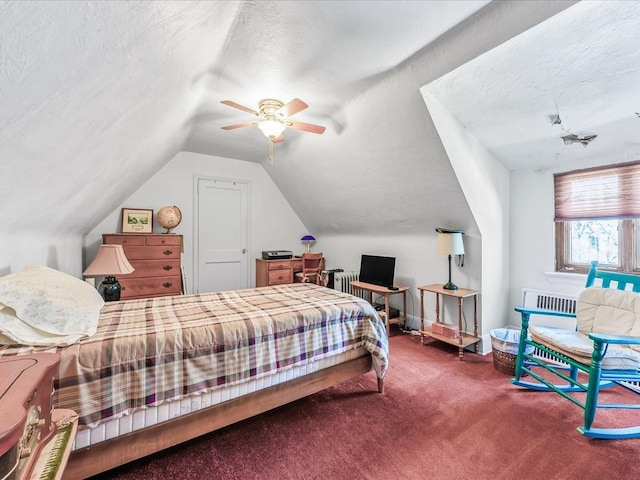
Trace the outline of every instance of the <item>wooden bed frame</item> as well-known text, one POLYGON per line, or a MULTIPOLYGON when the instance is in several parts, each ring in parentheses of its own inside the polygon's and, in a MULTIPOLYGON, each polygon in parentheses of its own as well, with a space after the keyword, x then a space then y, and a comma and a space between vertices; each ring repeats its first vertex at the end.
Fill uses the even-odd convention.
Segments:
MULTIPOLYGON (((371 354, 309 374, 214 406, 176 418, 72 452, 63 476, 63 480, 84 479, 224 427, 318 392, 332 386, 370 371, 372 367, 371 354)), ((384 384, 382 379, 378 379, 378 392, 382 393, 384 384)))

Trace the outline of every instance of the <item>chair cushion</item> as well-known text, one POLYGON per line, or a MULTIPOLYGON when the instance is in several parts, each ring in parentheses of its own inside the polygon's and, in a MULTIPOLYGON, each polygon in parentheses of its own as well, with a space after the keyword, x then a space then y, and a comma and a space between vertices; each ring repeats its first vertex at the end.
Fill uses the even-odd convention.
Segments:
MULTIPOLYGON (((551 327, 539 326, 530 326, 529 330, 532 339, 584 364, 590 365, 593 346, 593 341, 587 337, 589 333, 596 333, 635 336, 640 336, 640 294, 611 288, 589 287, 582 291, 579 296, 576 312, 577 322, 577 331, 551 327)), ((603 369, 638 370, 640 363, 640 346, 636 345, 631 346, 609 345, 607 352, 603 361, 603 369)))
MULTIPOLYGON (((546 326, 531 326, 529 329, 531 339, 586 365, 590 365, 592 356, 593 346, 593 341, 584 333, 566 329, 546 326)), ((640 369, 640 354, 631 348, 615 345, 609 345, 601 367, 606 370, 632 370, 636 371, 640 369)))
POLYGON ((612 288, 590 287, 581 292, 579 296, 576 313, 577 317, 577 330, 583 333, 596 333, 635 336, 640 336, 640 294, 633 292, 617 290, 612 288))

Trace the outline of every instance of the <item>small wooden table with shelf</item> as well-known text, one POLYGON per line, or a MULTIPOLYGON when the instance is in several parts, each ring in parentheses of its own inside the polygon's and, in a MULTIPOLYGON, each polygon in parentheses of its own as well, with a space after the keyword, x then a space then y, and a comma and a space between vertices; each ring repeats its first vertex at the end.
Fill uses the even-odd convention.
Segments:
MULTIPOLYGON (((406 294, 409 288, 408 286, 394 285, 397 289, 391 290, 387 287, 367 283, 359 281, 352 281, 351 285, 354 289, 358 289, 369 292, 372 296, 373 293, 383 296, 385 304, 386 324, 387 335, 389 335, 389 324, 402 323, 406 326, 407 301, 406 294), (400 315, 394 318, 390 318, 389 311, 389 297, 392 295, 401 293, 403 296, 403 309, 400 315)), ((371 297, 371 303, 373 303, 373 299, 371 297)))
POLYGON ((420 292, 421 312, 420 310, 421 322, 420 332, 423 345, 425 335, 454 346, 458 346, 459 350, 459 359, 463 360, 464 348, 470 345, 475 345, 476 352, 479 340, 478 331, 477 302, 479 291, 461 288, 454 290, 444 289, 442 285, 438 284, 429 285, 418 287, 420 292), (424 326, 424 292, 436 293, 436 305, 435 309, 436 317, 436 322, 440 322, 440 295, 444 296, 453 297, 458 299, 458 322, 459 338, 453 338, 432 332, 430 328, 424 326), (474 335, 467 334, 463 330, 463 299, 468 297, 473 297, 474 303, 474 335))

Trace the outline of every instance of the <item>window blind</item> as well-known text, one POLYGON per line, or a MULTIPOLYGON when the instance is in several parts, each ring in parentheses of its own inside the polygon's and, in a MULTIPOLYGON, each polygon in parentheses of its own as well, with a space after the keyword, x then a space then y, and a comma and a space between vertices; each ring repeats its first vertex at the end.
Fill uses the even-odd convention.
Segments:
POLYGON ((603 167, 599 167, 556 174, 554 176, 555 217, 555 221, 559 222, 589 219, 619 219, 640 217, 640 161, 603 167))

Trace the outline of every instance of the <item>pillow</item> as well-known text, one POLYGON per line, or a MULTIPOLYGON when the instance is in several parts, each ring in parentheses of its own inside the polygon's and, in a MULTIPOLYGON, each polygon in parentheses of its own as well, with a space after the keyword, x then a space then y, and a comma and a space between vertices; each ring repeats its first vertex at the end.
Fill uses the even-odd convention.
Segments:
POLYGON ((22 345, 67 345, 92 335, 96 332, 100 311, 105 302, 97 291, 89 284, 72 276, 47 267, 39 266, 27 266, 24 271, 0 277, 0 334, 22 345))

